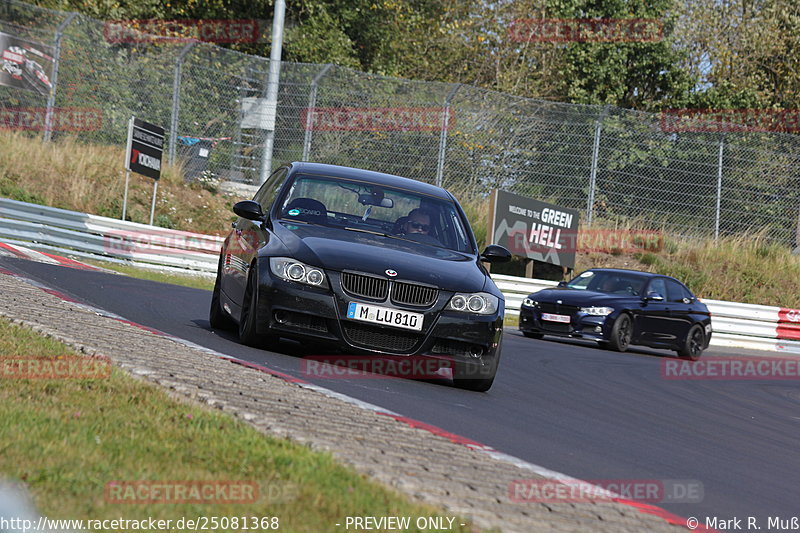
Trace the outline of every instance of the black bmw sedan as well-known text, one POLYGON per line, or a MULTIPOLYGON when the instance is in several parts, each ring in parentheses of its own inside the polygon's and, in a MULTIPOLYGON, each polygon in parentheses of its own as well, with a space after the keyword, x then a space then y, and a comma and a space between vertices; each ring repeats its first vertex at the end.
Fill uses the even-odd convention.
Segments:
POLYGON ((705 304, 699 301, 683 283, 671 277, 651 273, 620 269, 590 269, 568 282, 561 282, 558 287, 543 290, 529 295, 521 306, 519 328, 525 336, 539 338, 549 335, 590 339, 618 351, 624 351, 632 344, 676 350, 681 357, 697 361, 709 344, 712 332, 710 313, 705 304))
POLYGON ((500 358, 505 300, 481 262, 509 261, 511 253, 499 246, 489 246, 480 254, 466 215, 454 197, 447 190, 414 180, 376 172, 323 164, 293 163, 275 171, 251 199, 237 203, 233 208, 238 217, 223 244, 210 312, 211 327, 238 329, 240 340, 247 345, 272 347, 279 337, 329 342, 348 354, 366 354, 379 357, 412 356, 447 360, 456 386, 483 392, 491 387, 500 358))

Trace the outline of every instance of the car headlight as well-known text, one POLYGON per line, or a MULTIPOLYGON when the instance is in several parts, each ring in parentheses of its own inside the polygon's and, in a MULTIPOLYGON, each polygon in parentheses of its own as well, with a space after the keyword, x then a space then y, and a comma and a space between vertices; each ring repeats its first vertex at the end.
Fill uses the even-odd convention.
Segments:
POLYGON ((284 280, 300 283, 317 287, 322 287, 327 288, 328 284, 324 273, 321 268, 310 266, 293 258, 281 257, 270 257, 270 267, 273 274, 284 280))
POLYGON ((614 312, 614 309, 610 307, 585 307, 580 310, 585 313, 590 315, 601 316, 606 316, 614 312))
POLYGON ((524 298, 523 303, 522 305, 528 307, 536 307, 538 304, 538 302, 530 298, 525 297, 527 298, 524 298))
POLYGON ((495 313, 498 308, 498 298, 488 293, 458 293, 453 295, 446 307, 447 310, 476 314, 487 315, 495 313))

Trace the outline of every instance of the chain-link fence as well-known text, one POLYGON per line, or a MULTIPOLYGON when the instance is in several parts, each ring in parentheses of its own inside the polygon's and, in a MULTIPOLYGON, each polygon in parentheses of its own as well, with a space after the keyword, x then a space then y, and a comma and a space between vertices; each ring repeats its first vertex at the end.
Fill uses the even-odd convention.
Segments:
MULTIPOLYGON (((581 210, 587 221, 636 219, 639 224, 684 235, 724 235, 763 232, 774 242, 797 247, 800 211, 800 135, 752 131, 704 132, 664 128, 663 116, 611 107, 563 104, 518 97, 464 85, 414 81, 372 75, 337 66, 282 63, 271 168, 293 160, 308 160, 378 170, 446 186, 464 201, 485 198, 494 187, 581 210)), ((37 61, 52 66, 47 84, 34 78, 13 54, 0 60, 7 81, 14 71, 22 81, 0 85, 0 127, 32 130, 48 139, 74 134, 85 141, 123 146, 131 114, 167 128, 167 161, 182 162, 188 179, 211 176, 221 180, 258 184, 264 152, 263 106, 270 60, 203 43, 163 38, 145 38, 122 42, 108 38, 108 25, 78 14, 43 9, 11 0, 0 0, 0 32, 6 35, 6 51, 13 37, 46 51, 37 61), (75 110, 93 110, 95 119, 73 124, 75 110)))

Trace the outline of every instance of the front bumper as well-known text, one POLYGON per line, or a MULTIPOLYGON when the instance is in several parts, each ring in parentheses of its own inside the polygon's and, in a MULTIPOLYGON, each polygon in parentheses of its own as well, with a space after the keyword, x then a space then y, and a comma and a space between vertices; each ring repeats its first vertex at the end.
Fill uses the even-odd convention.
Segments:
POLYGON ((607 340, 610 333, 610 324, 613 324, 613 315, 603 316, 589 315, 585 313, 570 313, 570 323, 551 322, 543 320, 541 311, 532 307, 522 306, 520 310, 519 325, 520 331, 525 332, 565 337, 582 338, 599 341, 607 340))
POLYGON ((492 368, 498 355, 502 332, 503 314, 502 301, 497 312, 491 315, 474 315, 443 310, 453 293, 441 290, 434 305, 424 309, 355 297, 345 293, 341 286, 339 272, 325 271, 330 288, 319 288, 283 280, 273 275, 266 260, 259 263, 259 279, 258 332, 265 334, 273 334, 302 341, 314 340, 329 344, 346 353, 397 356, 423 356, 492 368), (417 331, 370 323, 347 318, 347 307, 352 301, 424 314, 422 331, 417 331))

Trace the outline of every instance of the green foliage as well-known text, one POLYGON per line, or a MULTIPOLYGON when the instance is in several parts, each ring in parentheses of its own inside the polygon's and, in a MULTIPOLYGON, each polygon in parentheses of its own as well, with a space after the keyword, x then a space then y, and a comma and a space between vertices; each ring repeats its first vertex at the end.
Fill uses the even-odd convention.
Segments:
MULTIPOLYGON (((800 66, 796 51, 800 46, 800 18, 795 0, 728 0, 512 0, 503 2, 423 0, 303 0, 287 4, 284 60, 336 64, 380 74, 471 84, 519 95, 590 104, 611 104, 627 108, 656 110, 668 107, 797 109, 800 105, 800 66), (663 26, 663 39, 652 42, 515 42, 508 31, 515 20, 539 18, 584 19, 658 19, 663 26)), ((75 11, 103 20, 150 19, 260 19, 269 27, 274 2, 267 0, 241 1, 151 0, 136 2, 73 0, 36 0, 38 6, 75 11)), ((89 94, 104 102, 109 97, 95 81, 103 77, 108 58, 85 60, 89 94)), ((270 42, 225 44, 224 47, 268 57, 270 42)), ((122 51, 116 61, 125 61, 130 52, 122 51)), ((145 68, 138 73, 145 79, 153 75, 145 68)))
POLYGON ((19 185, 16 181, 7 176, 0 176, 0 197, 6 197, 18 201, 42 205, 47 205, 46 201, 41 195, 27 191, 23 186, 19 185))

